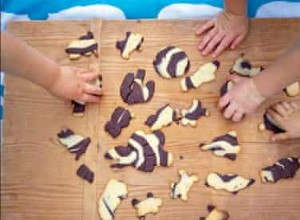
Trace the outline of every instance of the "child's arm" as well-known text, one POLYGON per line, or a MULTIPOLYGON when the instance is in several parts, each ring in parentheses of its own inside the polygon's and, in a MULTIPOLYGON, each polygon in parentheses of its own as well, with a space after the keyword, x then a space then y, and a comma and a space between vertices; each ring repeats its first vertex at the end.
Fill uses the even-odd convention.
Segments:
POLYGON ((93 95, 100 95, 100 90, 97 86, 93 86, 87 83, 87 81, 95 79, 97 74, 88 72, 75 67, 61 67, 55 62, 43 55, 33 48, 17 39, 4 32, 1 32, 1 70, 7 73, 21 77, 39 85, 47 90, 52 94, 61 98, 68 99, 74 99, 87 102, 96 102, 100 99, 93 95))
POLYGON ((212 56, 215 57, 221 53, 227 48, 235 49, 241 42, 246 36, 248 32, 247 4, 247 0, 224 0, 224 10, 220 13, 214 18, 206 23, 197 30, 195 34, 200 35, 207 31, 208 32, 204 37, 198 48, 202 53, 203 55, 207 55, 213 51, 214 51, 212 56))
POLYGON ((239 77, 231 74, 228 78, 234 82, 234 86, 230 91, 219 100, 219 108, 221 109, 225 108, 224 113, 223 112, 225 118, 231 118, 235 121, 239 121, 244 114, 252 113, 265 99, 272 96, 281 91, 286 87, 292 83, 300 80, 300 64, 299 60, 300 54, 300 40, 294 47, 281 56, 276 60, 261 73, 252 78, 239 77))

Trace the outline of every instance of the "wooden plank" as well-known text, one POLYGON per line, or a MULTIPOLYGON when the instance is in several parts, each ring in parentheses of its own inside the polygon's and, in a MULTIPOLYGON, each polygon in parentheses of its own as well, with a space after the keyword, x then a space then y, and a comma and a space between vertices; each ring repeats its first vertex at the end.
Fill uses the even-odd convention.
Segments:
POLYGON ((216 106, 219 96, 219 90, 235 58, 243 51, 254 65, 266 66, 300 36, 300 19, 257 19, 251 21, 251 31, 246 41, 235 51, 227 51, 219 58, 221 65, 215 82, 185 93, 180 92, 179 79, 165 80, 157 76, 152 66, 152 62, 157 52, 166 45, 175 45, 181 47, 188 55, 191 61, 190 75, 202 64, 211 60, 211 57, 202 57, 197 50, 196 46, 200 39, 193 34, 203 21, 190 20, 186 21, 143 20, 121 21, 103 21, 95 20, 84 22, 20 22, 12 23, 9 28, 11 33, 27 42, 62 65, 74 65, 97 70, 103 75, 105 94, 98 105, 89 105, 86 114, 83 118, 75 118, 70 114, 71 106, 50 96, 47 92, 28 82, 12 77, 6 77, 6 86, 3 147, 2 151, 1 198, 1 219, 7 220, 14 219, 71 219, 98 220, 97 201, 108 179, 114 177, 125 181, 129 186, 129 198, 125 200, 117 211, 115 220, 135 219, 135 211, 131 206, 131 198, 143 199, 149 190, 165 200, 160 214, 146 218, 167 220, 196 219, 207 214, 206 205, 211 203, 230 212, 232 219, 247 219, 251 220, 280 219, 296 220, 300 214, 298 207, 300 200, 300 179, 299 173, 293 181, 282 181, 274 185, 264 185, 260 183, 258 173, 261 168, 273 163, 284 156, 300 156, 299 140, 276 143, 269 143, 270 132, 261 133, 257 132, 257 125, 260 121, 265 107, 270 104, 282 99, 300 101, 300 97, 288 98, 282 93, 270 99, 253 114, 239 123, 224 120, 216 106), (136 130, 150 131, 143 123, 148 116, 168 102, 175 107, 189 107, 193 98, 199 98, 211 113, 210 117, 200 119, 197 128, 185 128, 175 125, 162 129, 166 136, 165 148, 174 154, 174 165, 169 168, 156 168, 153 173, 143 173, 131 168, 126 168, 116 171, 111 170, 109 161, 104 160, 103 155, 110 148, 119 145, 126 145, 129 137, 136 130), (147 73, 146 80, 154 80, 156 84, 156 92, 150 103, 128 106, 120 100, 119 89, 123 77, 129 72, 135 72, 139 68, 145 68, 147 73), (223 172, 233 172, 256 179, 256 184, 235 196, 207 188, 203 185, 207 173, 212 171, 223 172), (215 157, 209 152, 201 152, 197 146, 200 142, 207 141, 232 129, 236 129, 243 150, 235 162, 215 157), (53 142, 61 126, 67 126, 82 134, 92 138, 92 144, 83 158, 75 163, 73 156, 53 142), (100 43, 100 57, 81 58, 77 61, 70 61, 63 50, 68 42, 91 29, 100 43), (181 168, 198 175, 200 180, 192 189, 189 201, 185 203, 169 199, 169 183, 178 180, 177 170, 181 168), (104 132, 103 127, 117 106, 122 106, 131 110, 136 116, 128 128, 124 129, 119 137, 114 139, 104 132), (126 31, 139 32, 145 36, 144 49, 141 53, 135 52, 129 61, 122 60, 115 44, 117 39, 123 39, 126 31), (96 180, 94 184, 85 183, 77 177, 75 172, 82 163, 87 164, 92 170, 96 170, 96 180))

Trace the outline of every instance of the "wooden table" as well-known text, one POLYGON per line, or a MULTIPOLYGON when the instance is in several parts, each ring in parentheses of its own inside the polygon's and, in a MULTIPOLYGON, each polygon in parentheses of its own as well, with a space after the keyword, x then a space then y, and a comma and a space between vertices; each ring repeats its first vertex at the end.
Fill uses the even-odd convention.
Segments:
POLYGON ((292 180, 283 180, 274 185, 261 184, 258 173, 261 168, 271 164, 283 157, 300 155, 300 140, 277 143, 269 143, 270 132, 258 133, 257 127, 266 106, 283 99, 300 101, 300 97, 288 98, 282 93, 270 99, 253 114, 239 123, 224 120, 216 106, 219 96, 219 90, 234 60, 242 51, 256 65, 266 66, 300 37, 300 19, 251 20, 251 31, 246 41, 235 51, 227 51, 219 58, 221 65, 216 81, 184 94, 180 90, 179 79, 165 80, 157 76, 153 69, 152 62, 157 52, 166 45, 176 45, 186 51, 191 61, 190 73, 194 72, 201 64, 211 60, 211 57, 202 57, 195 47, 200 39, 194 35, 195 29, 205 21, 190 20, 184 21, 106 21, 94 20, 90 21, 17 22, 9 24, 10 32, 53 59, 62 65, 74 65, 98 70, 103 74, 105 95, 99 104, 89 105, 83 119, 71 116, 71 105, 55 98, 39 87, 21 79, 6 76, 5 108, 1 167, 1 220, 98 220, 97 201, 108 179, 114 177, 126 182, 129 187, 129 198, 122 203, 116 214, 116 220, 135 219, 135 211, 131 206, 131 198, 143 199, 148 191, 163 199, 164 204, 157 216, 147 216, 147 219, 176 220, 195 220, 207 215, 206 204, 212 204, 229 212, 232 220, 295 220, 300 218, 300 173, 292 180), (142 173, 130 167, 115 171, 110 170, 110 162, 103 158, 104 152, 117 145, 126 145, 129 137, 136 130, 149 131, 144 124, 144 120, 167 102, 176 107, 189 107, 193 98, 200 98, 211 113, 211 117, 199 119, 197 128, 185 128, 175 125, 162 129, 166 136, 165 148, 174 154, 174 165, 169 168, 156 168, 153 173, 142 173), (135 72, 139 67, 147 70, 147 79, 156 80, 156 91, 151 103, 128 106, 120 100, 119 91, 121 81, 127 72, 135 72), (213 156, 210 152, 201 152, 198 147, 199 142, 208 141, 232 129, 237 130, 242 151, 235 162, 213 156), (236 173, 256 179, 256 183, 250 188, 235 195, 207 188, 204 183, 207 174, 212 171, 236 173), (84 57, 76 61, 70 61, 64 50, 69 41, 77 38, 88 30, 92 30, 100 44, 100 58, 84 57), (57 144, 56 135, 62 127, 68 127, 85 136, 91 136, 92 142, 86 154, 78 161, 61 146, 57 144), (178 180, 177 170, 181 168, 198 175, 200 180, 190 191, 188 203, 170 199, 169 183, 178 180), (131 110, 137 116, 116 140, 104 132, 103 126, 117 106, 122 106, 131 110), (122 60, 115 46, 116 39, 122 39, 128 30, 141 33, 145 36, 144 49, 141 53, 135 52, 129 61, 122 60), (85 182, 76 176, 76 170, 83 162, 95 171, 96 179, 93 185, 85 182))

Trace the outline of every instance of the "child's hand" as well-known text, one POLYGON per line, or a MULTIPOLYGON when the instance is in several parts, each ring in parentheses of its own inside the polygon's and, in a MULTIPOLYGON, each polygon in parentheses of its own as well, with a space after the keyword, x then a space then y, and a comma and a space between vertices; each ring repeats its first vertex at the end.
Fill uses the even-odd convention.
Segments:
POLYGON ((235 49, 242 41, 246 37, 248 30, 248 18, 245 16, 240 16, 232 14, 226 11, 222 11, 224 12, 219 13, 216 17, 207 22, 199 28, 196 32, 197 35, 202 35, 205 31, 209 31, 204 37, 202 41, 197 48, 202 52, 203 55, 207 55, 213 51, 214 51, 212 56, 215 57, 217 56, 230 46, 231 49, 235 49))
POLYGON ((280 127, 284 129, 286 132, 275 134, 272 136, 271 140, 274 141, 290 139, 295 138, 300 138, 300 107, 297 103, 293 102, 281 102, 276 104, 275 104, 268 108, 268 113, 280 127))
POLYGON ((47 88, 51 94, 60 98, 71 100, 76 100, 86 102, 99 102, 99 95, 101 95, 101 89, 97 86, 89 84, 88 82, 96 79, 98 75, 95 73, 84 70, 80 68, 69 66, 60 67, 60 71, 58 75, 52 84, 47 88))
POLYGON ((219 108, 224 110, 223 114, 225 118, 230 119, 234 121, 240 121, 244 114, 252 113, 265 99, 260 93, 256 87, 255 83, 254 83, 253 79, 244 77, 240 77, 235 75, 229 75, 228 80, 232 81, 234 84, 233 88, 228 91, 224 96, 220 98, 218 105, 219 108))

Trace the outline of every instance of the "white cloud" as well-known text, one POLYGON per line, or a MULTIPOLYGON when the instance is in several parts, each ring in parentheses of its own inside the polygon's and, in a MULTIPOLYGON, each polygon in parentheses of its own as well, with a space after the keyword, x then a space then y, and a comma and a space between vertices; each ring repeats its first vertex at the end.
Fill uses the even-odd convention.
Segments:
POLYGON ((18 15, 20 14, 15 14, 11 13, 1 12, 1 30, 6 30, 7 23, 11 21, 25 21, 30 20, 28 16, 24 14, 18 15))
POLYGON ((203 18, 211 18, 215 16, 216 14, 222 10, 221 8, 210 6, 212 5, 202 4, 172 4, 168 6, 167 6, 160 11, 158 17, 160 19, 182 19, 203 18))
POLYGON ((292 2, 280 1, 277 1, 269 3, 263 5, 258 9, 255 17, 260 18, 281 18, 296 17, 300 17, 300 2, 292 2))
POLYGON ((92 18, 111 19, 125 19, 125 16, 122 10, 113 6, 107 5, 90 5, 88 6, 78 6, 70 8, 57 12, 58 13, 49 14, 48 20, 87 20, 92 18))

